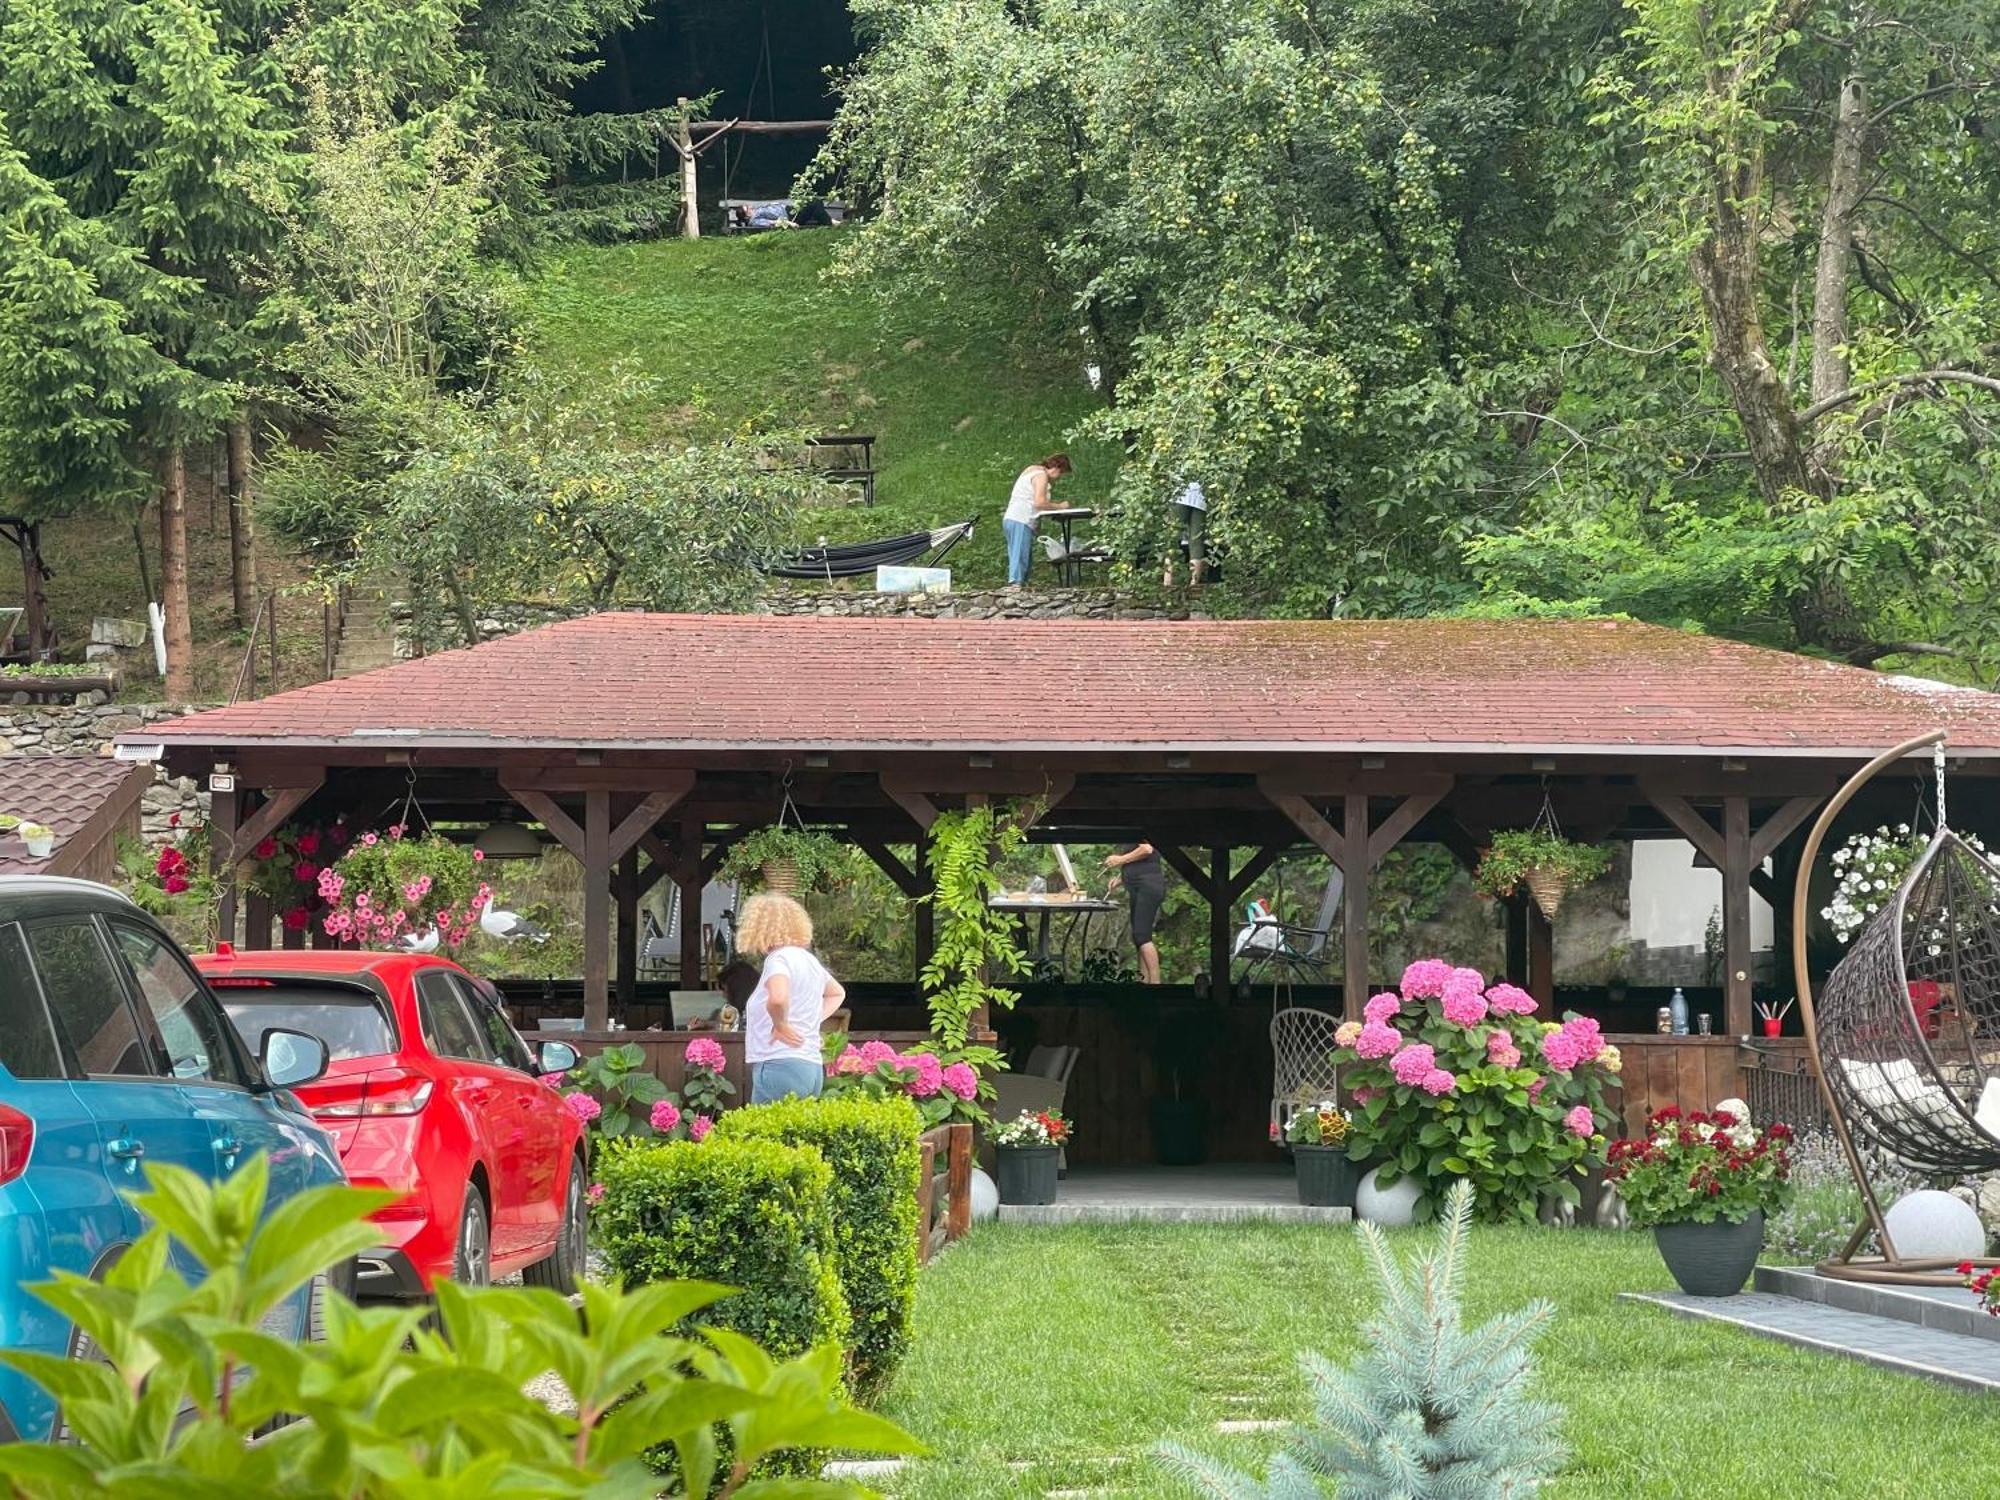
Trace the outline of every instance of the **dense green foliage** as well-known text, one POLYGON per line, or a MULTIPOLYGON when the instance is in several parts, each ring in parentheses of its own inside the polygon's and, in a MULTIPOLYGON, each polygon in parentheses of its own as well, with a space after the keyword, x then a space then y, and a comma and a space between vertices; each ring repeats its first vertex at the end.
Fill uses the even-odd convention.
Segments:
MULTIPOLYGON (((58 1396, 73 1443, 0 1446, 9 1494, 43 1500, 208 1493, 355 1500, 395 1496, 656 1494, 660 1485, 640 1456, 654 1444, 672 1447, 686 1483, 669 1493, 773 1499, 806 1491, 748 1477, 770 1455, 805 1448, 910 1452, 917 1445, 886 1421, 844 1406, 838 1357, 830 1347, 780 1365, 741 1335, 691 1325, 727 1289, 698 1282, 667 1282, 628 1293, 585 1284, 580 1309, 547 1290, 438 1288, 439 1328, 425 1328, 423 1308, 356 1307, 336 1294, 324 1295, 324 1342, 293 1344, 270 1332, 272 1314, 348 1256, 378 1242, 366 1215, 394 1194, 338 1187, 316 1188, 263 1213, 268 1170, 261 1156, 220 1186, 167 1164, 148 1167, 151 1188, 133 1201, 154 1224, 99 1282, 67 1274, 35 1290, 97 1343, 102 1362, 11 1351, 2 1356, 58 1396), (574 1412, 558 1411, 528 1390, 551 1371, 575 1400, 574 1412), (192 1287, 181 1270, 193 1264, 204 1274, 192 1287), (718 1470, 718 1432, 732 1457, 718 1470)), ((850 1486, 829 1485, 811 1494, 860 1494, 850 1486)))
POLYGON ((920 1118, 907 1098, 874 1099, 852 1094, 837 1099, 791 1100, 745 1108, 722 1116, 716 1139, 762 1139, 817 1151, 832 1171, 829 1195, 836 1264, 852 1320, 851 1366, 857 1390, 866 1393, 884 1386, 907 1350, 919 1266, 917 1212, 920 1118))
POLYGON ((629 1286, 688 1278, 718 1282, 739 1289, 717 1305, 710 1322, 745 1334, 782 1359, 825 1345, 846 1346, 851 1322, 841 1285, 830 1204, 831 1170, 818 1153, 760 1139, 655 1144, 635 1142, 607 1148, 596 1172, 606 1191, 593 1212, 593 1231, 613 1273, 629 1286))
POLYGON ((1009 916, 992 910, 989 901, 1001 891, 996 866, 1019 849, 1033 817, 1003 817, 987 806, 939 815, 931 829, 928 863, 933 880, 934 950, 923 974, 934 1032, 943 1046, 956 1053, 966 1045, 971 1017, 980 1007, 1010 1008, 1018 997, 994 978, 1020 974, 1027 968, 1009 916))
POLYGON ((1407 1271, 1398 1263, 1379 1227, 1363 1223, 1360 1232, 1381 1298, 1380 1309, 1361 1329, 1371 1352, 1347 1370, 1316 1354, 1301 1360, 1313 1386, 1314 1418, 1296 1430, 1262 1482, 1181 1445, 1168 1445, 1162 1453, 1170 1468, 1200 1492, 1226 1500, 1309 1500, 1333 1492, 1322 1480, 1334 1480, 1341 1495, 1399 1500, 1451 1500, 1474 1496, 1531 1496, 1539 1492, 1565 1456, 1556 1434, 1559 1409, 1528 1397, 1531 1342, 1553 1316, 1553 1305, 1541 1300, 1470 1331, 1461 1325, 1473 1204, 1470 1186, 1462 1183, 1449 1196, 1436 1249, 1418 1254, 1407 1271))

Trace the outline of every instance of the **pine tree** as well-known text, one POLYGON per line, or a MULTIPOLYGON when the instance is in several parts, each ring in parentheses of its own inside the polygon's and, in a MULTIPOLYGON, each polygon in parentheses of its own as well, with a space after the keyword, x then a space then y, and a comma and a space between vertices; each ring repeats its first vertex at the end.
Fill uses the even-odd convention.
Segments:
POLYGON ((1314 1421, 1297 1429, 1263 1482, 1177 1444, 1162 1449, 1165 1464, 1197 1491, 1220 1500, 1323 1500, 1331 1478, 1342 1500, 1513 1500, 1535 1494, 1565 1456, 1556 1434, 1560 1410, 1528 1398, 1531 1340, 1554 1310, 1541 1299, 1468 1332, 1461 1327, 1460 1298, 1472 1211, 1471 1187, 1461 1182, 1450 1191, 1437 1248, 1417 1256, 1409 1272, 1397 1264, 1381 1231, 1365 1223, 1359 1229, 1383 1290, 1382 1306, 1361 1331, 1370 1351, 1345 1371, 1317 1354, 1301 1360, 1314 1394, 1314 1421))

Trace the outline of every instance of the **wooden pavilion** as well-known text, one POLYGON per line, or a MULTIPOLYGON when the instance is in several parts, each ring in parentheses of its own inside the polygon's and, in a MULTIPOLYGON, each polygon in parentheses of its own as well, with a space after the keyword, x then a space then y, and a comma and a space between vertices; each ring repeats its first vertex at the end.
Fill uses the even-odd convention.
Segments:
MULTIPOLYGON (((1144 836, 1210 904, 1210 974, 1227 974, 1236 900, 1286 850, 1316 846, 1342 871, 1343 1003, 1350 1014, 1389 976, 1370 967, 1370 873, 1403 840, 1434 841, 1469 865, 1494 830, 1528 826, 1547 796, 1571 834, 1592 840, 1682 837, 1721 872, 1723 1043, 1752 1031, 1751 896, 1786 885, 1804 824, 1849 771, 1885 746, 1935 726, 1949 731, 1960 819, 1976 827, 2000 809, 2000 697, 1625 621, 1080 622, 607 613, 147 727, 119 744, 211 786, 217 847, 245 851, 296 813, 374 818, 413 790, 433 822, 533 821, 575 855, 585 874, 583 1002, 587 1035, 636 994, 638 900, 658 880, 675 881, 690 911, 733 840, 776 821, 787 794, 807 824, 838 832, 872 857, 910 897, 924 886, 908 857, 940 810, 981 798, 1034 796, 1049 804, 1034 837, 1080 843, 1144 836)), ((1508 969, 1547 1005, 1553 1002, 1551 930, 1530 902, 1510 906, 1508 969)), ((702 961, 698 923, 682 922, 681 982, 696 986, 702 961)), ((269 945, 272 913, 246 900, 244 943, 269 945)), ((1856 815, 1908 817, 1908 780, 1885 801, 1856 815)), ((928 907, 915 906, 920 964, 928 944, 928 907)), ((224 898, 224 933, 240 921, 233 892, 224 898)))

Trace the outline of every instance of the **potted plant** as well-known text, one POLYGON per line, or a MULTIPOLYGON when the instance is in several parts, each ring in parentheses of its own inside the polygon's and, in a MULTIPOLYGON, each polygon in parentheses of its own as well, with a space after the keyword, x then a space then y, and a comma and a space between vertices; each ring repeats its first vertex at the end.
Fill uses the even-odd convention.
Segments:
POLYGON ((1611 1004, 1622 1004, 1627 1000, 1629 993, 1630 948, 1628 944, 1614 943, 1605 952, 1605 963, 1607 995, 1611 1004))
POLYGON ((11 813, 0 813, 0 835, 16 831, 20 826, 23 820, 18 816, 11 813))
POLYGON ((319 924, 326 935, 359 945, 394 948, 407 938, 422 939, 434 931, 439 944, 450 950, 462 945, 491 899, 491 889, 481 877, 482 852, 433 832, 408 838, 403 824, 395 824, 381 834, 365 831, 351 840, 337 861, 317 867, 313 886, 325 905, 319 924))
POLYGON ((1616 1140, 1611 1147, 1607 1180, 1616 1186, 1635 1226, 1652 1228, 1663 1260, 1684 1292, 1698 1296, 1731 1296, 1742 1289, 1763 1246, 1767 1214, 1783 1207, 1790 1197, 1789 1127, 1777 1123, 1762 1131, 1728 1110, 1686 1113, 1669 1106, 1651 1114, 1645 1138, 1616 1140))
POLYGON ((1608 848, 1570 841, 1545 822, 1532 828, 1498 833, 1481 856, 1474 878, 1475 886, 1486 895, 1504 899, 1525 886, 1546 918, 1553 920, 1567 891, 1601 877, 1611 865, 1612 853, 1608 848))
POLYGON ((1284 1136, 1294 1155, 1298 1200, 1302 1206, 1353 1208, 1361 1170, 1348 1155, 1349 1116, 1333 1100, 1326 1100, 1293 1110, 1284 1136))
POLYGON ((829 835, 797 827, 775 826, 758 830, 730 847, 721 867, 722 874, 734 880, 789 896, 827 887, 847 870, 851 856, 847 848, 829 835))
POLYGON ((1059 1153, 1071 1136, 1071 1124, 1057 1111, 1023 1111, 1014 1119, 998 1126, 992 1135, 997 1149, 997 1174, 1000 1203, 1022 1205, 1047 1205, 1056 1202, 1059 1153))
POLYGON ((17 831, 26 844, 28 854, 34 858, 45 858, 53 853, 54 833, 48 826, 32 822, 23 822, 17 831))

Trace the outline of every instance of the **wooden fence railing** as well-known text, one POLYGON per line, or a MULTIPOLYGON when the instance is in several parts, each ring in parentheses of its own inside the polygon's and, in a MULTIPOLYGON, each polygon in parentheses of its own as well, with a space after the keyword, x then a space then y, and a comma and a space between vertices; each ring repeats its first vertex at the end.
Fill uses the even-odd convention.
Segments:
POLYGON ((920 1137, 921 1169, 918 1190, 918 1224, 920 1260, 927 1262, 947 1244, 965 1234, 970 1226, 971 1209, 970 1192, 973 1149, 972 1127, 967 1123, 937 1126, 920 1137))

